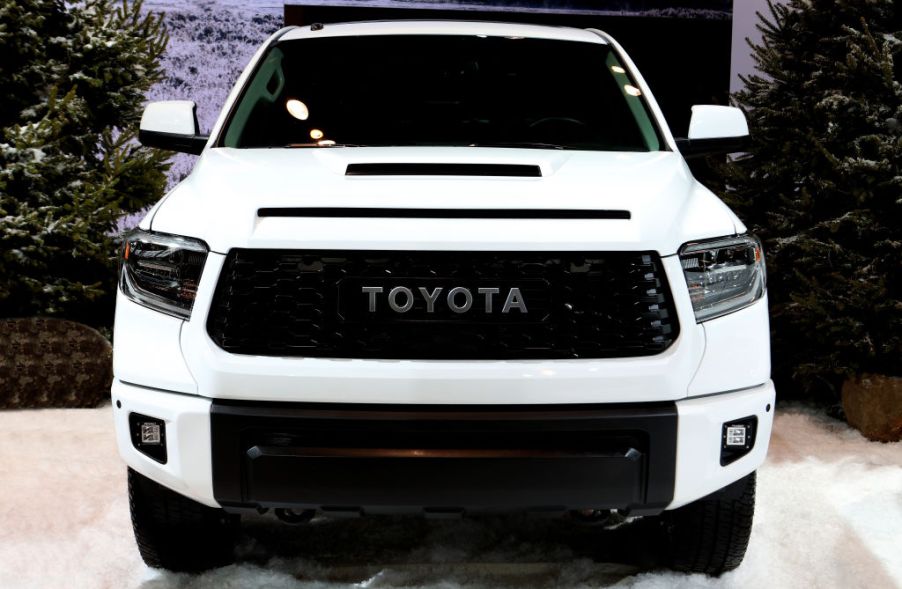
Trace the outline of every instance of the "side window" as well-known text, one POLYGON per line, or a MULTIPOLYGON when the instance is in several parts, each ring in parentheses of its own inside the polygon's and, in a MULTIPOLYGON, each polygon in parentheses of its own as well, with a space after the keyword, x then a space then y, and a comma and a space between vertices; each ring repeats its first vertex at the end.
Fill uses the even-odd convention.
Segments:
POLYGON ((606 66, 616 81, 642 135, 649 151, 656 151, 661 149, 659 136, 641 97, 640 90, 636 87, 617 58, 613 49, 606 58, 606 66))
MULTIPOLYGON (((260 66, 253 79, 248 86, 245 95, 240 98, 239 106, 233 116, 224 139, 224 147, 242 147, 260 143, 254 136, 254 128, 263 131, 270 127, 263 122, 274 114, 274 107, 285 86, 285 77, 282 67, 284 53, 278 48, 273 48, 260 66)), ((263 144, 267 144, 270 139, 263 140, 263 144)))

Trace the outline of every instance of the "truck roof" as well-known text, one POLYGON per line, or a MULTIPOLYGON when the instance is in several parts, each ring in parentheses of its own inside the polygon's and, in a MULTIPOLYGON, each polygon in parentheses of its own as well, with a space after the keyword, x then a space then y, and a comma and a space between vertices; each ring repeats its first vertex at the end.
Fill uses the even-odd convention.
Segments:
POLYGON ((397 21, 370 21, 309 26, 295 27, 285 33, 280 40, 292 40, 312 38, 371 35, 480 35, 534 38, 607 44, 606 40, 598 34, 589 30, 567 27, 495 22, 440 20, 401 20, 397 21))

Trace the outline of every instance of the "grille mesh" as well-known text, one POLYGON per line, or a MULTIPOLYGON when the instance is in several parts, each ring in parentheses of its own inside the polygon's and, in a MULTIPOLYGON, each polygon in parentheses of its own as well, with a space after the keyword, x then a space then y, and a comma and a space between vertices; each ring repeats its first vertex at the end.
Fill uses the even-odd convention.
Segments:
POLYGON ((662 352, 677 338, 678 324, 659 256, 649 252, 402 252, 236 249, 227 254, 208 320, 208 332, 216 344, 230 353, 276 356, 407 359, 551 359, 643 356, 662 352), (386 294, 397 285, 413 290, 415 303, 408 313, 398 313, 388 308, 386 294), (454 287, 464 287, 474 294, 472 310, 457 314, 448 308, 444 294, 454 287), (529 312, 524 314, 515 309, 505 314, 500 312, 508 290, 519 288, 529 312), (426 313, 426 301, 416 292, 421 285, 431 292, 441 286, 443 295, 437 298, 433 313, 426 313), (369 295, 361 291, 363 286, 382 287, 375 314, 368 311, 369 295), (491 313, 485 313, 484 296, 477 294, 479 288, 499 288, 491 313))

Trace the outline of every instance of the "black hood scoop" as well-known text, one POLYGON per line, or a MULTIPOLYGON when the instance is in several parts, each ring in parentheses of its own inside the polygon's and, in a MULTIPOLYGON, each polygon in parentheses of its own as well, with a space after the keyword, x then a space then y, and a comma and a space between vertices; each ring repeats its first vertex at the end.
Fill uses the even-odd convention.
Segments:
POLYGON ((541 169, 538 165, 455 163, 357 163, 348 165, 346 169, 346 176, 484 176, 507 177, 542 177, 541 169))

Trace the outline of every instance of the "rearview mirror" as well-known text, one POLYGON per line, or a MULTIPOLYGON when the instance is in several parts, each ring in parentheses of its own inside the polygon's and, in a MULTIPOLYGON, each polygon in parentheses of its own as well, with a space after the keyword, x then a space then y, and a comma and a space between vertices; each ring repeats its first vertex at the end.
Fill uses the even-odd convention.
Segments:
POLYGON ((749 137, 748 125, 745 115, 741 109, 734 107, 711 105, 694 105, 692 109, 692 114, 687 138, 680 138, 676 140, 677 146, 684 157, 688 159, 710 155, 725 154, 742 151, 747 144, 749 137))
POLYGON ((142 116, 138 137, 141 144, 145 146, 198 155, 202 152, 210 136, 200 135, 196 114, 196 104, 192 101, 160 101, 149 103, 146 107, 142 116))

